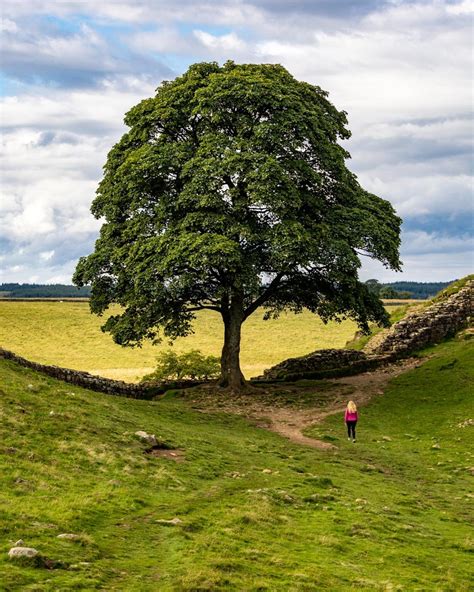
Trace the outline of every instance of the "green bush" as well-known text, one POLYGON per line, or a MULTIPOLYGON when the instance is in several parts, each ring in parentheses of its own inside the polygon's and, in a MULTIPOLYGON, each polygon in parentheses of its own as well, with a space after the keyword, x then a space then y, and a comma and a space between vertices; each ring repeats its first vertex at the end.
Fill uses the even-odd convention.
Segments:
POLYGON ((217 378, 220 373, 220 361, 218 357, 210 355, 208 356, 203 355, 199 350, 194 350, 178 355, 174 350, 168 350, 160 353, 157 357, 157 367, 152 373, 143 377, 141 382, 149 382, 167 380, 181 380, 185 379, 206 380, 217 378))

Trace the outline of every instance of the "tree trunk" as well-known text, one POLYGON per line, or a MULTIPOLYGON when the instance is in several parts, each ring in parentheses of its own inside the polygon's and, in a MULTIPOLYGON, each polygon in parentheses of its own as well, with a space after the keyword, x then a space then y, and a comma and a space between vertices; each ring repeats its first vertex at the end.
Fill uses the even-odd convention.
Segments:
POLYGON ((233 297, 228 309, 222 313, 224 324, 224 342, 221 360, 221 379, 220 386, 227 387, 234 391, 242 390, 246 384, 245 379, 240 368, 240 352, 241 330, 243 319, 243 304, 242 299, 238 294, 233 297))

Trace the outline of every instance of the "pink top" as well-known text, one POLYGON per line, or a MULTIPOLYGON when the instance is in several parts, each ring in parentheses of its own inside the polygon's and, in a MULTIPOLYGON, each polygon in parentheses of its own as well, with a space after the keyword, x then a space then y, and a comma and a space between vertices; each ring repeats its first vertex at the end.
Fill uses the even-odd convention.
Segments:
POLYGON ((358 416, 357 411, 355 412, 349 412, 346 408, 344 419, 346 422, 349 421, 356 421, 358 420, 358 416))

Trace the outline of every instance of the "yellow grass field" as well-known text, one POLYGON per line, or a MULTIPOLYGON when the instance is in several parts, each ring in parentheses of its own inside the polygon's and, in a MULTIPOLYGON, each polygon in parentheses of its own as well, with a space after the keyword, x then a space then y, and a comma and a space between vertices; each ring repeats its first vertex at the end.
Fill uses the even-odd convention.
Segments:
MULTIPOLYGON (((90 313, 88 303, 74 301, 28 302, 0 301, 0 346, 34 361, 82 370, 107 377, 134 382, 153 369, 156 355, 160 350, 170 347, 166 341, 157 346, 147 343, 141 348, 125 348, 115 344, 109 334, 105 334, 99 329, 104 320, 90 313)), ((297 315, 285 314, 276 320, 262 321, 263 312, 258 311, 244 323, 241 359, 243 372, 247 378, 261 374, 263 370, 287 358, 306 354, 317 349, 342 347, 353 337, 357 327, 353 321, 332 322, 325 326, 319 317, 308 312, 297 315)), ((223 327, 219 314, 204 310, 196 319, 194 334, 176 341, 173 347, 179 352, 197 348, 206 354, 220 355, 223 336, 223 327)))

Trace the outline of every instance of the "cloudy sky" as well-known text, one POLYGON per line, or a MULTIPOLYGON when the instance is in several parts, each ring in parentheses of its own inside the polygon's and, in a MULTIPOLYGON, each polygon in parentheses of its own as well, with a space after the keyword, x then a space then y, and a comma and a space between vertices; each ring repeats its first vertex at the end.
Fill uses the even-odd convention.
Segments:
POLYGON ((162 79, 172 79, 195 61, 279 62, 297 78, 322 86, 339 109, 347 110, 353 138, 346 145, 352 156, 349 165, 365 188, 391 201, 404 221, 402 254, 404 272, 398 275, 372 262, 365 263, 360 277, 384 280, 451 280, 473 271, 472 205, 472 1, 461 0, 164 0, 3 0, 1 19, 2 106, 1 113, 2 134, 0 220, 0 282, 69 282, 78 257, 91 252, 100 224, 88 213, 108 150, 124 132, 123 115, 133 105, 152 94, 162 79))

